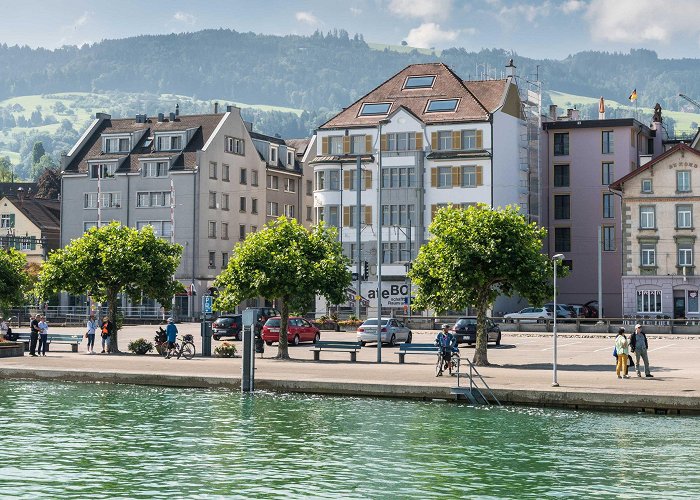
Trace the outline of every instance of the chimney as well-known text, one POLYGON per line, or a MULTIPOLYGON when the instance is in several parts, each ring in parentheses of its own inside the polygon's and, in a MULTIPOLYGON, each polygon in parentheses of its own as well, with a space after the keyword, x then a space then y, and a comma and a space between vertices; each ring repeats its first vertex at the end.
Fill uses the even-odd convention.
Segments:
POLYGON ((233 105, 227 105, 226 107, 226 111, 229 112, 233 112, 237 107, 233 105))
POLYGON ((179 103, 177 103, 176 106, 175 111, 175 115, 178 116, 179 116, 179 103))
POLYGON ((253 130, 253 124, 252 122, 244 121, 244 125, 249 132, 252 132, 253 130))
POLYGON ((169 118, 171 122, 174 122, 176 117, 176 114, 174 112, 170 112, 169 114, 169 118))
POLYGON ((578 121, 579 119, 579 110, 575 108, 569 111, 571 111, 571 119, 574 121, 578 121))
POLYGON ((557 105, 553 104, 552 103, 549 107, 549 116, 550 120, 555 121, 557 120, 557 105))
POLYGON ((218 114, 219 103, 218 102, 214 102, 213 108, 213 112, 214 114, 218 114))
POLYGON ((515 77, 515 73, 516 67, 513 62, 513 59, 511 58, 506 66, 506 75, 510 77, 515 77))
POLYGON ((102 113, 96 113, 95 118, 99 120, 106 120, 111 119, 111 115, 110 114, 102 113))
POLYGON ((160 112, 162 113, 158 113, 158 122, 163 122, 164 120, 164 113, 160 112))
POLYGON ((605 107, 604 100, 603 96, 600 97, 599 106, 599 120, 604 120, 605 118, 605 107))
POLYGON ((138 123, 146 123, 146 115, 144 114, 137 114, 135 118, 135 122, 138 123))

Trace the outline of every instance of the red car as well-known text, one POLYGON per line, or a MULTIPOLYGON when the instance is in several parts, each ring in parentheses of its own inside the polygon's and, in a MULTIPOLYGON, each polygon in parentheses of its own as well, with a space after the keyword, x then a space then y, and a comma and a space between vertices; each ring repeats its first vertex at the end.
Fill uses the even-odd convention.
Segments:
MULTIPOLYGON (((318 328, 314 326, 305 319, 301 317, 289 317, 287 327, 287 339, 290 344, 297 345, 301 342, 309 341, 315 343, 320 340, 320 332, 318 328)), ((280 329, 281 317, 272 317, 267 320, 262 329, 262 338, 269 346, 274 342, 278 342, 280 329)))

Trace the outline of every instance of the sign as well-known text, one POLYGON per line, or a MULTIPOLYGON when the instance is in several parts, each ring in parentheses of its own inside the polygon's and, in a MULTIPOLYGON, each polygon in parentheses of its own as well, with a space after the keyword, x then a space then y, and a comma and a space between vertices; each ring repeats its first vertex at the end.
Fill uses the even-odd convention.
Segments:
MULTIPOLYGON (((404 304, 408 304, 409 286, 407 283, 395 282, 382 282, 382 307, 398 307, 403 308, 404 304)), ((375 306, 377 299, 377 282, 363 282, 361 285, 362 296, 369 301, 370 306, 375 306)))
POLYGON ((202 308, 204 313, 207 314, 213 313, 212 312, 213 297, 209 295, 205 296, 203 296, 203 306, 202 308))

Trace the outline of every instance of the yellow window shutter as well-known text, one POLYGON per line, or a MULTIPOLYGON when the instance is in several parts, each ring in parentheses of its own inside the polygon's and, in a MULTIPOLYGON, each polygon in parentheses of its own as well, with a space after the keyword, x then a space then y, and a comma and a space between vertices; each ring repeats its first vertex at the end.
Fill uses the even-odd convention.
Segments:
POLYGON ((343 208, 343 226, 348 228, 351 224, 350 223, 350 207, 346 206, 344 207, 343 208))
POLYGON ((372 187, 372 171, 370 170, 365 170, 363 171, 364 175, 364 189, 371 189, 372 187))
POLYGON ((416 149, 420 151, 421 150, 423 149, 423 135, 422 131, 415 133, 415 137, 416 149))
POLYGON ((349 170, 345 170, 343 173, 343 188, 344 190, 348 190, 352 189, 352 172, 349 170))
POLYGON ((372 207, 370 206, 363 206, 364 215, 363 219, 363 223, 366 225, 371 225, 372 223, 372 207))
POLYGON ((321 153, 325 155, 329 154, 329 137, 322 137, 322 151, 321 153))
POLYGON ((388 149, 388 145, 387 136, 386 134, 382 134, 380 138, 380 146, 382 151, 387 151, 388 149))
POLYGON ((343 153, 345 154, 349 154, 350 152, 350 136, 346 135, 347 136, 343 136, 343 153))
POLYGON ((436 132, 432 132, 431 135, 431 149, 434 151, 438 150, 438 133, 436 132))
POLYGON ((479 149, 483 149, 483 131, 477 128, 476 133, 476 148, 479 149))
POLYGON ((452 169, 452 186, 455 187, 460 187, 461 185, 461 167, 457 166, 453 166, 452 169))
POLYGON ((372 136, 370 135, 366 135, 365 138, 365 153, 370 153, 372 150, 372 136))
POLYGON ((461 148, 461 135, 460 131, 453 131, 452 134, 453 149, 458 150, 462 149, 461 148))
POLYGON ((481 166, 476 166, 476 185, 479 186, 483 185, 483 167, 481 166))
POLYGON ((438 171, 437 167, 432 167, 431 170, 431 187, 437 187, 438 183, 438 171))

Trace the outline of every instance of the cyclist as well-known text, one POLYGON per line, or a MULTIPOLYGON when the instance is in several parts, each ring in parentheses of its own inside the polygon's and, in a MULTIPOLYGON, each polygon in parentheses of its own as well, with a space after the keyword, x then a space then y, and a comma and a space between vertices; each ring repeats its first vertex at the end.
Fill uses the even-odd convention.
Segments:
MULTIPOLYGON (((436 335, 435 343, 440 349, 440 354, 442 361, 442 366, 447 367, 451 361, 451 357, 454 352, 459 352, 457 345, 457 339, 450 331, 450 324, 442 324, 442 331, 436 335)), ((442 370, 441 368, 437 375, 438 376, 442 376, 442 370)))
POLYGON ((168 345, 167 346, 168 354, 166 355, 166 359, 171 358, 171 352, 174 347, 178 332, 177 328, 172 317, 169 317, 167 320, 166 332, 168 345))

